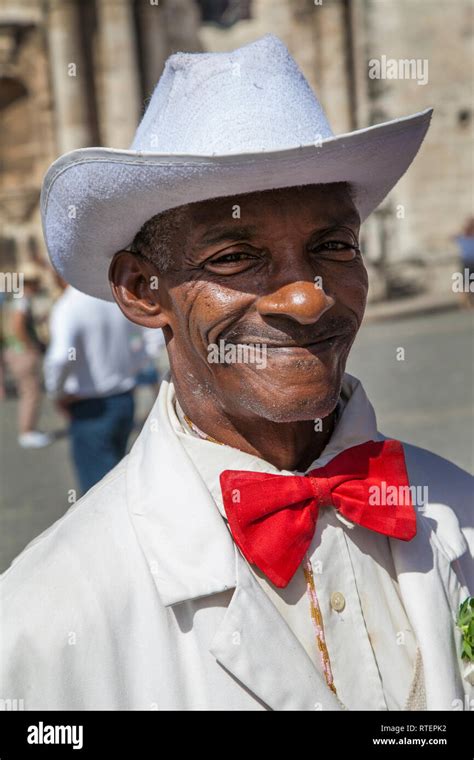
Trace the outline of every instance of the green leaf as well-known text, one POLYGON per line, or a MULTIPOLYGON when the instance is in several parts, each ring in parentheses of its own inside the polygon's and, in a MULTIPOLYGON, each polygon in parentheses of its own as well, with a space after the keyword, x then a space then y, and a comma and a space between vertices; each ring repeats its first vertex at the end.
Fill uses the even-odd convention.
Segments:
POLYGON ((474 597, 469 597, 462 602, 459 608, 456 624, 460 631, 462 636, 461 658, 474 662, 474 597))

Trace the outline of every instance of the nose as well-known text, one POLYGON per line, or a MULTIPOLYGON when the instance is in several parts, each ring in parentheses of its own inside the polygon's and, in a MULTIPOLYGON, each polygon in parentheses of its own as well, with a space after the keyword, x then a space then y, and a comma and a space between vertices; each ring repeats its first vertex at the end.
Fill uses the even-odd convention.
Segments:
POLYGON ((313 281, 298 281, 285 284, 272 293, 259 297, 256 306, 258 313, 264 316, 282 316, 292 319, 301 324, 313 324, 319 320, 322 315, 334 305, 335 300, 321 288, 316 286, 313 281))

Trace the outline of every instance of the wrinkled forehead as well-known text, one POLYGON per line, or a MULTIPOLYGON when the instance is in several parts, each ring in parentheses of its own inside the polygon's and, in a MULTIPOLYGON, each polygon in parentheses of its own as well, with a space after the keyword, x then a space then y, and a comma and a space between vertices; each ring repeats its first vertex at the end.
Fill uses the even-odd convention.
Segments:
POLYGON ((250 222, 288 214, 306 215, 314 222, 350 223, 356 226, 360 223, 358 212, 352 200, 350 186, 344 183, 322 185, 318 184, 275 189, 234 195, 197 202, 188 206, 188 220, 191 227, 195 229, 233 220, 250 222))

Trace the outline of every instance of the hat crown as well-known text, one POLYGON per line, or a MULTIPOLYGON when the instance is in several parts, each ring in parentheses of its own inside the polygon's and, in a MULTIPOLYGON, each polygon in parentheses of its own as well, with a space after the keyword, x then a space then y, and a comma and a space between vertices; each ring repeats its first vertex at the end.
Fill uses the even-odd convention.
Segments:
POLYGON ((177 53, 170 56, 135 135, 131 149, 146 152, 202 155, 246 153, 287 149, 319 142, 333 134, 321 105, 285 45, 274 35, 268 34, 255 41, 229 53, 177 53))

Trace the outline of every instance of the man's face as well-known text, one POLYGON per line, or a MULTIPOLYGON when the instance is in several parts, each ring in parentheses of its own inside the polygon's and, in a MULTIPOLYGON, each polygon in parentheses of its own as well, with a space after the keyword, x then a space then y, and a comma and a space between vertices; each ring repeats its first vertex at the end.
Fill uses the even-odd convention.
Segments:
POLYGON ((168 348, 172 372, 181 391, 198 397, 205 393, 232 418, 261 417, 278 422, 323 418, 332 412, 337 402, 347 357, 363 317, 367 292, 367 275, 358 247, 359 218, 344 185, 313 186, 255 193, 195 203, 190 206, 189 223, 181 234, 172 268, 159 278, 159 294, 168 325, 168 348))

